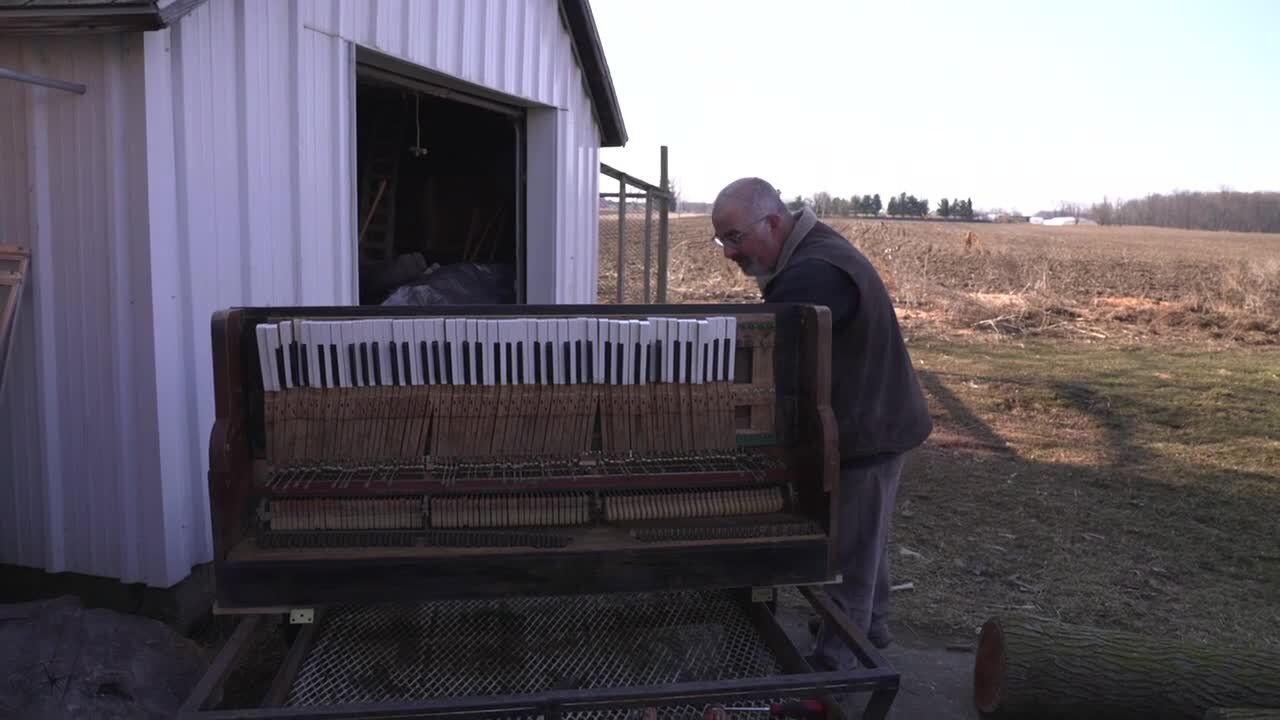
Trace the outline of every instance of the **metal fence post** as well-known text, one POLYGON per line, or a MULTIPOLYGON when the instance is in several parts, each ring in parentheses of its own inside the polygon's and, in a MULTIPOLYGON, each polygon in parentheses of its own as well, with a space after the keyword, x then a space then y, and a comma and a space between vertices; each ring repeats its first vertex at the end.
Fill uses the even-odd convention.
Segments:
POLYGON ((652 193, 646 193, 645 202, 645 212, 643 250, 643 269, 644 273, 643 286, 643 302, 648 305, 651 301, 651 283, 650 279, 651 269, 651 239, 652 193))
POLYGON ((618 214, 619 230, 617 248, 617 304, 624 304, 625 259, 625 247, 624 243, 625 231, 626 185, 625 180, 619 180, 618 214))
MULTIPOLYGON (((658 239, 658 294, 657 303, 663 304, 668 302, 667 295, 668 284, 667 282, 668 266, 669 236, 668 213, 671 200, 669 195, 663 197, 659 206, 658 239)), ((660 187, 663 192, 669 193, 668 162, 668 146, 662 145, 660 151, 660 187)))

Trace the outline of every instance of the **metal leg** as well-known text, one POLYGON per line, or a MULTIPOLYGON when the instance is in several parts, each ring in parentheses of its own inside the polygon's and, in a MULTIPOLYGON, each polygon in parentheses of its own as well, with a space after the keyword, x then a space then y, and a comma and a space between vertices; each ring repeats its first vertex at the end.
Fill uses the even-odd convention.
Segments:
POLYGON ((898 687, 896 683, 891 687, 874 690, 861 716, 865 720, 882 720, 887 717, 897 693, 898 687))

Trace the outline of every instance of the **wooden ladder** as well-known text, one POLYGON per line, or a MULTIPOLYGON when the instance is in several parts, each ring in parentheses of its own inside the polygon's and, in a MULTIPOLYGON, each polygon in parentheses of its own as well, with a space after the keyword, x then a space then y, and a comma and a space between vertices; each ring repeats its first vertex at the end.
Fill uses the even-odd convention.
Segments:
POLYGON ((398 114, 389 110, 378 114, 387 120, 370 129, 370 149, 361 180, 359 253, 361 267, 376 266, 392 260, 395 254, 395 236, 397 183, 403 144, 403 123, 398 114))
POLYGON ((30 253, 26 247, 12 245, 0 245, 0 394, 3 393, 7 367, 13 344, 13 336, 17 323, 22 297, 23 285, 29 269, 30 253))

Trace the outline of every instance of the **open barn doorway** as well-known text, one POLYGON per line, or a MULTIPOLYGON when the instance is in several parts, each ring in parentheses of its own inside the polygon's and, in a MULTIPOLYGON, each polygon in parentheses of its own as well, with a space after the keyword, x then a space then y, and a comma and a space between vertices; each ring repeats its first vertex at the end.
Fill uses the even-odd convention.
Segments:
POLYGON ((525 302, 524 196, 525 118, 523 110, 440 84, 415 67, 380 57, 358 59, 356 79, 356 188, 359 304, 500 304, 525 302))

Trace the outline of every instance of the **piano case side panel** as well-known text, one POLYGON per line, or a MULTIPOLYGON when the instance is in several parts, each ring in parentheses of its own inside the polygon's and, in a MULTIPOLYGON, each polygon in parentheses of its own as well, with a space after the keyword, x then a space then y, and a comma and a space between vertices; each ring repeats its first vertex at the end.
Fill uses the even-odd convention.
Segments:
POLYGON ((244 375, 241 348, 241 317, 237 311, 222 311, 215 314, 212 321, 212 336, 215 419, 210 435, 208 486, 215 561, 223 560, 231 548, 249 534, 250 530, 246 525, 247 504, 252 492, 252 462, 248 429, 245 424, 244 375))

